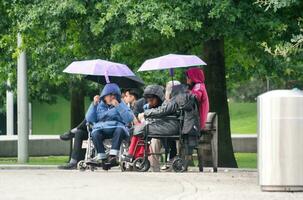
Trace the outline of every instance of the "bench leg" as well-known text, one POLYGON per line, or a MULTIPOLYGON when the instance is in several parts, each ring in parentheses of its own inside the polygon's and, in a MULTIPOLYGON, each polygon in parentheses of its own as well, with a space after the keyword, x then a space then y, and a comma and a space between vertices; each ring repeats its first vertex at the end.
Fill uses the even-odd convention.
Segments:
POLYGON ((203 145, 199 144, 197 150, 198 165, 200 173, 201 172, 203 172, 203 157, 202 146, 203 145))
POLYGON ((213 172, 217 172, 218 164, 218 147, 217 149, 218 145, 217 147, 216 143, 217 145, 216 138, 213 137, 211 141, 211 147, 213 166, 213 172))

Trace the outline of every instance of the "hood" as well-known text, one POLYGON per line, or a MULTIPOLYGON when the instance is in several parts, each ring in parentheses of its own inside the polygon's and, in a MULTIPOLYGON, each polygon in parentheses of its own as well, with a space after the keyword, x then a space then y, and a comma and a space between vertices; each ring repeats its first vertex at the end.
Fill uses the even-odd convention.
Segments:
POLYGON ((190 68, 192 69, 188 69, 186 72, 186 74, 188 77, 189 78, 195 83, 204 83, 205 79, 203 70, 200 68, 190 68))
POLYGON ((109 83, 105 85, 102 91, 100 96, 102 100, 106 95, 112 94, 116 95, 117 100, 120 101, 121 99, 121 93, 120 89, 118 85, 114 83, 109 83))
POLYGON ((149 85, 144 89, 144 93, 143 96, 145 97, 147 95, 154 95, 158 97, 161 101, 164 101, 164 88, 162 86, 158 85, 149 85))

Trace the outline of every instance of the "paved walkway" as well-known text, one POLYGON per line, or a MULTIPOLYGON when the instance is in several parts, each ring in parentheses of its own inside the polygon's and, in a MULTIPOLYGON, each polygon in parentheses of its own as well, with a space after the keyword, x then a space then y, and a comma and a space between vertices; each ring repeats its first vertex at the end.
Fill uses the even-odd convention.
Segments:
POLYGON ((218 173, 212 173, 208 172, 204 173, 193 172, 183 173, 142 173, 128 172, 122 173, 117 170, 107 172, 99 170, 94 172, 88 171, 84 172, 74 171, 63 171, 52 169, 37 169, 33 170, 18 169, 2 169, 0 172, 0 199, 3 200, 24 200, 33 200, 37 199, 42 200, 91 200, 96 199, 100 200, 107 199, 121 199, 142 200, 147 199, 154 200, 158 199, 162 200, 193 199, 212 200, 216 199, 223 200, 268 200, 273 199, 277 200, 298 199, 303 199, 303 193, 293 193, 261 192, 260 188, 257 184, 257 173, 253 171, 239 171, 235 170, 229 171, 221 171, 218 173))

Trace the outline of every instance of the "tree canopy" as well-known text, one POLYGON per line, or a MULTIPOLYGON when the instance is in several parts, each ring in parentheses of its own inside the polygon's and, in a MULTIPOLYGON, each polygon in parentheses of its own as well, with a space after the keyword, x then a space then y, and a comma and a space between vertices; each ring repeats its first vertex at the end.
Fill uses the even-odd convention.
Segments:
MULTIPOLYGON (((54 102, 57 94, 68 96, 70 88, 79 88, 87 93, 96 89, 96 85, 84 80, 81 76, 73 76, 62 73, 63 69, 74 60, 80 60, 100 58, 125 63, 135 71, 146 59, 169 53, 192 54, 207 58, 211 67, 206 66, 208 84, 212 95, 219 95, 210 98, 221 98, 221 101, 214 101, 213 108, 226 100, 226 80, 228 90, 231 94, 235 94, 239 88, 249 82, 255 84, 268 78, 284 87, 289 82, 296 80, 302 80, 302 1, 296 0, 281 1, 273 0, 242 1, 236 0, 214 0, 210 1, 192 0, 188 1, 178 0, 171 1, 151 0, 87 0, 83 1, 77 0, 30 0, 21 0, 17 1, 1 0, 0 5, 0 78, 4 84, 10 75, 14 86, 16 78, 16 57, 19 51, 16 45, 16 36, 19 31, 22 35, 25 44, 22 48, 26 50, 28 57, 29 92, 32 99, 36 99, 40 101, 54 102), (218 49, 206 45, 216 44, 218 49), (219 87, 223 90, 218 93, 215 87, 219 87), (214 70, 219 70, 217 78, 214 70), (210 49, 217 53, 206 52, 210 49)), ((169 78, 167 72, 152 72, 150 73, 137 73, 148 83, 155 83, 164 84, 169 78)), ((225 116, 222 122, 226 130, 226 135, 230 134, 229 128, 228 106, 224 105, 218 112, 222 112, 225 116)), ((176 78, 184 78, 182 70, 177 70, 176 78)), ((1 87, 1 93, 5 92, 5 87, 1 87)))

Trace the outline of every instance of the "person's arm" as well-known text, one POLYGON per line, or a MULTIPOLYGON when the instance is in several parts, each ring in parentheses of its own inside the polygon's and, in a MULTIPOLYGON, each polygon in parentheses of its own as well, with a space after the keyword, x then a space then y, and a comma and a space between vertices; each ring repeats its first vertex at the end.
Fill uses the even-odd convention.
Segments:
POLYGON ((164 116, 168 116, 175 113, 177 111, 178 107, 176 103, 171 101, 169 102, 164 104, 159 107, 146 110, 144 113, 144 117, 147 118, 159 118, 164 116))
POLYGON ((193 94, 196 98, 199 103, 200 103, 203 98, 203 92, 200 87, 195 88, 197 87, 196 86, 191 90, 191 94, 193 94))
POLYGON ((102 102, 101 102, 98 108, 97 113, 97 121, 102 121, 109 120, 115 118, 116 114, 117 114, 116 109, 116 107, 112 107, 110 108, 102 102))
POLYGON ((86 121, 91 122, 89 123, 93 123, 97 122, 97 108, 99 104, 100 100, 100 96, 99 95, 95 95, 97 96, 94 96, 93 102, 91 104, 87 112, 85 117, 86 121))
POLYGON ((86 121, 91 122, 89 123, 93 123, 97 122, 97 114, 96 110, 97 112, 97 106, 99 105, 96 105, 93 103, 92 102, 87 112, 85 117, 86 121))

